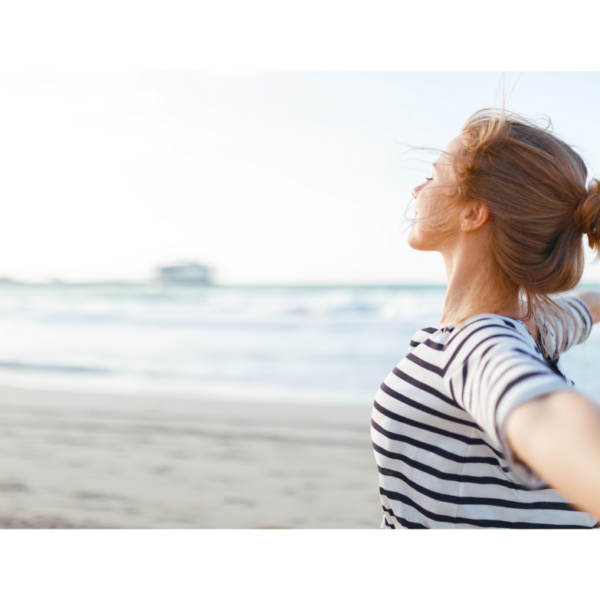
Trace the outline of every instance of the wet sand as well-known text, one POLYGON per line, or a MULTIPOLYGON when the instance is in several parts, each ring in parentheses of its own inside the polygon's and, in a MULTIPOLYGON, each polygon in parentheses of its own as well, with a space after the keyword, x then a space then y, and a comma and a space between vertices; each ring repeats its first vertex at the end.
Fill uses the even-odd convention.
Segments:
POLYGON ((370 408, 330 407, 201 401, 167 398, 143 398, 73 392, 41 391, 0 388, 0 528, 378 528, 381 520, 376 469, 369 438, 370 408))

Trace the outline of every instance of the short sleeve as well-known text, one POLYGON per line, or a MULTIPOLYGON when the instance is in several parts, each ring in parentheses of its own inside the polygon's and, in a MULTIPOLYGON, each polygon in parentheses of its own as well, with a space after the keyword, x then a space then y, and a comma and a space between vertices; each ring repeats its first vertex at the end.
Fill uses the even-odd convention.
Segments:
POLYGON ((490 315, 469 322, 456 333, 456 338, 452 342, 454 350, 447 364, 443 378, 446 389, 452 399, 471 416, 487 435, 491 442, 504 454, 515 480, 528 487, 540 487, 545 484, 525 465, 516 461, 506 438, 504 430, 507 417, 516 408, 529 401, 553 392, 571 389, 566 380, 552 370, 548 364, 536 351, 524 335, 499 317, 490 315))
POLYGON ((593 325, 593 318, 589 308, 581 298, 574 296, 554 300, 571 314, 580 326, 580 330, 576 327, 574 322, 569 319, 556 322, 554 328, 548 328, 548 322, 542 318, 542 327, 546 329, 550 335, 550 339, 549 356, 555 358, 563 344, 563 340, 566 342, 564 347, 563 352, 574 346, 587 340, 591 332, 593 325), (554 329, 559 333, 556 337, 553 333, 554 329))

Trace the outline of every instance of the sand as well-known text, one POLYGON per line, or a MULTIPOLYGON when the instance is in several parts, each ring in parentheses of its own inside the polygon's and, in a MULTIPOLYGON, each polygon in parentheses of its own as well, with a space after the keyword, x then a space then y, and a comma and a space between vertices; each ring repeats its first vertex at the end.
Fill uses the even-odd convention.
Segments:
POLYGON ((157 398, 144 398, 74 392, 40 391, 0 388, 0 528, 378 528, 381 520, 376 469, 369 437, 370 408, 330 407, 157 398))

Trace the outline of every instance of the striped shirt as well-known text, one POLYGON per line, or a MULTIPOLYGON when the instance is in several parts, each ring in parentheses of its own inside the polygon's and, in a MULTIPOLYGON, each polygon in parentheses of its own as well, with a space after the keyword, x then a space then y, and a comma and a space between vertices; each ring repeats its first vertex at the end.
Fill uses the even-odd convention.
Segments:
MULTIPOLYGON (((430 327, 417 331, 411 340, 408 353, 387 377, 376 394, 372 416, 372 441, 379 474, 380 495, 383 509, 382 528, 593 528, 599 519, 576 509, 514 457, 505 437, 504 426, 509 413, 523 403, 551 392, 571 389, 574 383, 563 375, 558 354, 551 347, 550 358, 546 360, 524 323, 518 320, 494 314, 478 314, 458 330, 430 327)), ((581 335, 561 323, 558 339, 552 338, 553 347, 559 349, 564 335, 567 341, 566 349, 587 339, 593 326, 592 315, 584 302, 575 296, 559 301, 577 317, 582 327, 581 335)))

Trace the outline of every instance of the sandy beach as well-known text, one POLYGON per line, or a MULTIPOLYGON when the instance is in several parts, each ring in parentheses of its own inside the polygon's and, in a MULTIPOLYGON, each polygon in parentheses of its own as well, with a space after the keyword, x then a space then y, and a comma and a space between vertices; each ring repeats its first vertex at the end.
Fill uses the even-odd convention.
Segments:
POLYGON ((333 407, 200 401, 168 398, 145 398, 73 392, 43 391, 0 388, 0 528, 378 528, 381 517, 375 466, 369 436, 370 408, 333 407))

